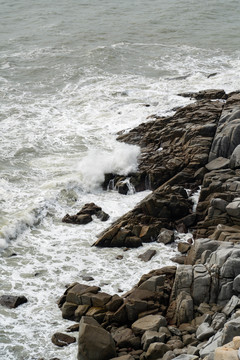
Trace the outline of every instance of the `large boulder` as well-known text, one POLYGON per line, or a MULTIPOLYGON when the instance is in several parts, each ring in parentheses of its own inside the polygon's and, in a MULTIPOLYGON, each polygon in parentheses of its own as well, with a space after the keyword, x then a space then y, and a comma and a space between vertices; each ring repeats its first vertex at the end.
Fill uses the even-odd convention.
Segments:
POLYGON ((92 318, 87 317, 83 316, 80 322, 79 328, 78 351, 78 360, 108 360, 112 358, 116 357, 116 347, 113 339, 110 333, 101 327, 97 321, 92 318))

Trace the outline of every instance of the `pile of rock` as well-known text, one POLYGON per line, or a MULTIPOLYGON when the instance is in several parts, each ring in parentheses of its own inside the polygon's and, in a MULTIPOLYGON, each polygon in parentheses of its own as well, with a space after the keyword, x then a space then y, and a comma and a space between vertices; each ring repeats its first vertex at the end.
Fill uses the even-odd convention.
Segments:
MULTIPOLYGON (((152 121, 142 124, 128 133, 119 136, 119 140, 142 146, 139 169, 136 174, 131 174, 131 180, 140 190, 146 187, 146 181, 154 191, 132 210, 123 216, 102 233, 94 245, 99 246, 139 247, 143 242, 160 241, 167 243, 173 242, 175 229, 184 232, 194 228, 195 242, 179 245, 179 250, 187 255, 181 259, 182 266, 161 268, 143 276, 139 283, 124 296, 110 295, 100 291, 99 287, 75 283, 70 286, 59 301, 63 317, 79 322, 79 341, 78 360, 108 360, 117 358, 123 360, 191 360, 195 359, 214 360, 237 359, 237 353, 240 343, 236 336, 240 334, 240 154, 240 92, 227 94, 223 91, 212 90, 191 94, 198 102, 178 110, 175 115, 167 118, 154 117, 152 121), (195 189, 201 184, 201 191, 197 210, 193 211, 193 205, 185 189, 195 189)), ((115 175, 114 184, 126 181, 119 175, 115 175)), ((81 212, 74 216, 74 221, 78 222, 85 213, 81 212)), ((108 174, 108 181, 113 178, 108 174)))
POLYGON ((117 246, 136 247, 141 246, 143 242, 149 242, 157 240, 159 233, 165 229, 174 229, 176 226, 176 222, 180 220, 188 223, 192 222, 195 218, 191 213, 193 204, 188 198, 186 190, 181 186, 174 186, 166 185, 160 187, 142 201, 131 211, 119 219, 105 231, 101 235, 94 245, 96 246, 105 247, 107 246, 112 247, 117 246))
POLYGON ((102 210, 102 208, 93 203, 89 203, 84 205, 80 211, 75 215, 70 216, 72 215, 67 214, 63 217, 62 222, 70 223, 75 224, 86 224, 92 221, 92 216, 94 215, 102 221, 105 221, 109 219, 109 215, 102 210))
POLYGON ((238 335, 240 330, 240 275, 240 245, 206 239, 198 239, 192 247, 187 257, 187 262, 192 264, 177 267, 167 267, 153 271, 143 277, 133 289, 123 296, 111 295, 101 292, 99 287, 75 283, 69 287, 59 302, 63 317, 80 322, 79 327, 79 360, 88 359, 111 359, 117 356, 123 359, 133 359, 150 360, 159 359, 168 360, 178 358, 183 360, 200 358, 209 360, 213 360, 215 349, 232 341, 233 337, 238 335))

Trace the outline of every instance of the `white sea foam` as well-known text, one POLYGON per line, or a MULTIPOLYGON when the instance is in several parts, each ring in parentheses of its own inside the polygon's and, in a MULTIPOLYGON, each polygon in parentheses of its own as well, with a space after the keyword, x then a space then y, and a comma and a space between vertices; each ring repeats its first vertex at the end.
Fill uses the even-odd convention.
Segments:
POLYGON ((83 158, 79 164, 78 168, 82 175, 83 182, 84 184, 84 188, 90 190, 95 188, 101 184, 104 180, 104 174, 111 173, 123 175, 127 175, 131 172, 137 171, 137 158, 140 153, 140 148, 137 146, 129 145, 122 143, 116 143, 115 147, 111 152, 105 151, 100 152, 97 150, 91 150, 85 158, 83 158))
MULTIPOLYGON (((169 263, 169 259, 176 249, 158 244, 145 244, 143 248, 129 250, 125 252, 121 249, 99 249, 91 246, 97 234, 130 209, 149 192, 122 196, 114 191, 104 192, 98 187, 106 172, 117 172, 125 174, 136 169, 139 148, 125 145, 116 145, 115 134, 120 130, 132 128, 142 122, 151 114, 168 115, 173 108, 187 104, 191 101, 176 94, 186 91, 195 91, 211 88, 223 88, 227 91, 237 90, 240 82, 238 37, 225 30, 239 26, 235 1, 229 0, 227 4, 212 4, 211 17, 227 13, 232 22, 220 21, 224 26, 220 27, 211 19, 214 36, 209 27, 197 25, 207 17, 202 15, 201 10, 207 2, 199 7, 199 3, 176 2, 171 6, 166 2, 149 2, 147 9, 144 3, 137 6, 128 1, 102 3, 94 0, 94 5, 75 1, 70 5, 65 2, 36 1, 31 3, 25 0, 20 5, 11 0, 2 4, 4 30, 0 34, 2 47, 0 58, 1 77, 0 92, 1 96, 0 187, 0 224, 2 233, 5 237, 0 240, 1 253, 0 270, 1 293, 25 294, 29 301, 17 310, 0 307, 0 360, 16 360, 42 358, 76 359, 77 343, 63 349, 56 348, 51 342, 52 333, 65 330, 70 322, 62 319, 55 300, 64 292, 66 284, 75 281, 83 282, 82 276, 87 274, 94 277, 94 284, 101 286, 103 291, 112 293, 129 290, 142 274, 169 263), (111 215, 106 224, 95 218, 92 223, 82 227, 62 223, 61 219, 66 213, 75 214, 86 202, 94 202, 111 215), (157 255, 148 263, 141 262, 138 255, 149 248, 157 249, 157 255), (175 31, 177 13, 179 31, 175 31), (225 50, 215 49, 223 43, 225 50), (123 255, 123 260, 117 260, 116 255, 123 255), (218 73, 208 78, 210 73, 218 73)), ((191 236, 180 234, 181 239, 191 236)))

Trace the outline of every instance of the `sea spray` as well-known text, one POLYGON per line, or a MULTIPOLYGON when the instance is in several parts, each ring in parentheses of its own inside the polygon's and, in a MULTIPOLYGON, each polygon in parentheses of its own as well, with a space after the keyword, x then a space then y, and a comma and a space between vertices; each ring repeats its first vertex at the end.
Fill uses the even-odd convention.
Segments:
POLYGON ((85 190, 92 190, 95 188, 100 186, 104 181, 104 174, 108 173, 112 173, 122 175, 126 175, 137 170, 137 160, 140 153, 140 149, 138 146, 121 143, 116 143, 116 144, 112 151, 106 151, 90 150, 87 156, 81 160, 78 166, 79 171, 80 171, 83 184, 85 190))

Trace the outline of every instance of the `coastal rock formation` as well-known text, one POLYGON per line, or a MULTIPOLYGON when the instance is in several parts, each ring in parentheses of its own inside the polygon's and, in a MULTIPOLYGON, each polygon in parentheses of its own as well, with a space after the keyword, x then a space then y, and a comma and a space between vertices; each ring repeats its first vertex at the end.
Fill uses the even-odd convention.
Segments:
POLYGON ((193 232, 187 242, 178 244, 178 249, 184 254, 179 261, 181 265, 161 268, 144 275, 133 289, 122 296, 105 294, 99 287, 75 283, 69 286, 59 301, 63 318, 80 321, 79 350, 79 360, 85 359, 82 355, 91 339, 84 335, 84 327, 93 326, 101 339, 98 345, 92 345, 97 349, 102 346, 112 350, 105 354, 105 359, 116 358, 142 360, 199 359, 210 360, 235 359, 240 345, 238 336, 240 332, 240 157, 240 92, 227 94, 223 91, 210 90, 190 95, 199 101, 177 111, 175 115, 168 118, 159 118, 141 125, 127 134, 120 135, 119 140, 140 145, 142 149, 138 173, 131 175, 131 181, 139 180, 139 190, 147 180, 154 191, 143 200, 131 211, 120 218, 101 234, 94 245, 99 246, 114 246, 137 247, 144 242, 157 241, 167 244, 175 240, 175 229, 186 233, 190 228, 193 232), (201 190, 196 210, 189 196, 200 184, 201 190))
POLYGON ((164 229, 174 229, 175 222, 190 214, 193 204, 188 198, 186 190, 181 186, 176 186, 164 185, 166 186, 161 186, 141 202, 131 211, 122 217, 103 233, 95 243, 94 245, 99 246, 122 247, 120 246, 133 247, 137 247, 142 245, 142 242, 149 242, 157 240, 159 233, 164 229))
POLYGON ((229 242, 224 242, 207 239, 197 239, 187 256, 187 262, 192 264, 175 267, 167 267, 153 271, 143 276, 137 285, 130 291, 121 297, 117 295, 112 296, 102 292, 99 287, 73 283, 67 290, 59 302, 63 317, 73 320, 80 321, 79 332, 79 360, 88 359, 94 359, 93 349, 97 350, 99 346, 110 350, 101 350, 106 359, 114 358, 117 354, 143 360, 168 358, 166 354, 184 359, 191 358, 200 359, 212 360, 215 349, 228 343, 240 332, 240 267, 239 263, 240 245, 229 242), (82 357, 86 350, 93 339, 93 330, 96 331, 94 346, 89 348, 89 354, 82 357), (110 354, 115 351, 115 356, 110 354))
POLYGON ((67 214, 63 217, 62 222, 70 223, 75 224, 86 224, 92 221, 92 216, 94 215, 102 221, 104 221, 108 220, 109 216, 108 214, 103 211, 101 207, 98 206, 93 203, 89 203, 84 205, 80 211, 75 215, 70 216, 72 215, 67 214))

